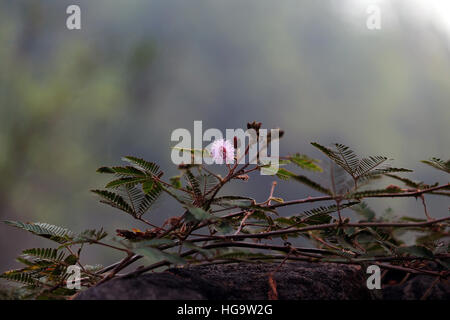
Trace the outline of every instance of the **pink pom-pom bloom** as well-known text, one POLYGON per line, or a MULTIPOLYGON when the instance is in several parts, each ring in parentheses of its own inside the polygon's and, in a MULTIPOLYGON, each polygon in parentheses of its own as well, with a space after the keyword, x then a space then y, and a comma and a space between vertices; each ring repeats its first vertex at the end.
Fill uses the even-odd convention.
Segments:
POLYGON ((210 152, 213 159, 216 164, 221 164, 225 163, 230 164, 234 162, 234 156, 235 150, 233 145, 230 141, 222 139, 217 139, 219 140, 215 140, 211 146, 211 148, 210 152))

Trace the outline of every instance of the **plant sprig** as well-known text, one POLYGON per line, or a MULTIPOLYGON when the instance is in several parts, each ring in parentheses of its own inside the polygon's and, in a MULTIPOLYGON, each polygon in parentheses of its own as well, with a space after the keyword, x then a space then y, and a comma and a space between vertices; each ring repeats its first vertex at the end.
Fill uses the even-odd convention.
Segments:
MULTIPOLYGON (((129 156, 122 158, 127 162, 127 166, 101 167, 98 172, 114 175, 104 190, 92 190, 105 203, 148 225, 148 230, 131 229, 117 230, 117 236, 110 237, 102 230, 87 230, 78 234, 67 229, 43 223, 26 223, 11 221, 5 223, 59 243, 57 248, 36 248, 25 250, 18 260, 25 264, 24 268, 5 272, 0 277, 23 283, 26 289, 39 298, 62 298, 73 295, 76 291, 66 289, 67 267, 72 264, 78 264, 82 271, 82 286, 86 288, 122 276, 119 272, 145 257, 151 263, 126 274, 135 275, 162 267, 195 264, 235 263, 241 261, 263 262, 274 261, 300 260, 317 263, 376 264, 385 269, 432 275, 440 279, 449 276, 450 257, 448 244, 450 215, 436 220, 427 209, 425 196, 449 196, 450 184, 430 185, 393 174, 412 170, 387 166, 388 158, 383 156, 360 158, 347 146, 336 144, 331 148, 312 142, 332 162, 329 178, 330 188, 313 179, 282 167, 276 175, 281 181, 290 180, 299 182, 324 195, 286 200, 276 194, 277 181, 272 183, 267 200, 259 203, 246 195, 219 195, 224 186, 232 181, 246 181, 267 166, 263 163, 238 165, 238 158, 233 165, 224 166, 225 173, 214 172, 204 165, 179 165, 180 175, 164 180, 163 172, 157 164, 140 158, 129 156), (403 197, 421 198, 424 209, 424 219, 403 218, 403 221, 387 221, 374 213, 363 200, 370 198, 397 198, 403 197), (86 245, 97 245, 125 253, 124 259, 106 267, 93 267, 81 263, 80 257, 86 245), (152 206, 158 202, 162 194, 167 194, 181 204, 181 213, 168 218, 161 226, 151 221, 152 206), (405 230, 418 231, 429 236, 417 239, 415 246, 406 246, 397 235, 405 230), (384 177, 402 182, 406 187, 389 185, 381 189, 366 188, 372 181, 384 177), (324 205, 299 213, 297 209, 287 216, 280 216, 276 209, 283 207, 297 208, 303 204, 320 203, 324 205), (310 240, 316 247, 295 247, 290 244, 290 238, 302 237, 310 240), (355 221, 343 217, 343 211, 349 208, 361 215, 361 220, 355 221), (433 261, 441 266, 439 270, 430 270, 422 261, 433 261), (285 245, 273 244, 275 238, 284 239, 285 245)), ((284 165, 293 165, 294 169, 323 175, 319 160, 297 153, 280 158, 284 165)), ((448 174, 448 162, 435 158, 423 162, 448 174)), ((248 145, 243 154, 248 153, 248 145)), ((248 126, 257 126, 255 122, 248 126)))

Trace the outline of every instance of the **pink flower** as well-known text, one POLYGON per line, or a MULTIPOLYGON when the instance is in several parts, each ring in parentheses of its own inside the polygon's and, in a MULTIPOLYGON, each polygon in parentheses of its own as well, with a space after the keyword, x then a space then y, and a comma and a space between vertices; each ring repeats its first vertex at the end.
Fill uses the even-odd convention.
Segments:
POLYGON ((222 139, 217 139, 219 140, 215 140, 211 146, 211 154, 213 159, 216 164, 221 164, 225 163, 230 164, 234 162, 234 154, 235 150, 232 143, 230 141, 222 139))

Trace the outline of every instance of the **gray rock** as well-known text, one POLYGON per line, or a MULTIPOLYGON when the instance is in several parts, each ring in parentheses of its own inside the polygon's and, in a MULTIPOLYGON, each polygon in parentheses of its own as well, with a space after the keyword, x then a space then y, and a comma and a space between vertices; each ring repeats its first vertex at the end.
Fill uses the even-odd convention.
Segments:
MULTIPOLYGON (((77 295, 75 299, 99 299, 103 300, 116 299, 184 299, 189 300, 206 299, 211 300, 262 299, 268 299, 269 287, 269 273, 275 270, 279 264, 265 264, 241 263, 237 264, 202 266, 191 266, 183 268, 175 268, 159 273, 151 273, 131 278, 118 278, 84 291, 77 295)), ((290 300, 329 300, 370 299, 370 294, 366 287, 364 275, 358 267, 348 265, 332 264, 317 264, 305 262, 285 263, 274 276, 277 288, 278 298, 290 300)))
MULTIPOLYGON (((418 300, 422 298, 427 291, 432 285, 435 279, 435 277, 424 275, 418 275, 402 284, 387 286, 382 289, 382 298, 386 300, 418 300)), ((425 298, 428 300, 450 300, 450 285, 449 280, 446 281, 442 280, 432 288, 429 295, 425 298)))

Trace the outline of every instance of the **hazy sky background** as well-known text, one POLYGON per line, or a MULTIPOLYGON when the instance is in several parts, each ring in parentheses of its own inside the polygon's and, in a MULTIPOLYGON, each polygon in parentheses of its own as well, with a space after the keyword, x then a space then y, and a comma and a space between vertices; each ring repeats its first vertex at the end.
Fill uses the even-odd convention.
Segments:
MULTIPOLYGON (((116 228, 143 227, 129 218, 99 203, 88 190, 102 186, 106 179, 94 172, 98 166, 120 164, 120 156, 132 154, 160 163, 167 176, 177 173, 170 161, 170 133, 177 128, 193 129, 193 120, 202 120, 204 128, 244 128, 248 121, 261 120, 266 128, 279 127, 287 132, 280 145, 282 154, 300 152, 324 159, 309 143, 314 140, 326 144, 337 142, 349 145, 361 155, 385 155, 395 159, 393 164, 416 170, 409 177, 431 183, 449 180, 418 162, 432 156, 448 159, 450 127, 450 2, 443 0, 347 0, 314 0, 306 1, 238 0, 216 1, 194 0, 142 0, 50 1, 0 0, 0 219, 47 222, 68 227, 76 231, 103 226, 113 234, 116 228), (69 4, 79 4, 82 12, 82 29, 77 32, 65 29, 66 9, 69 4), (367 6, 376 3, 381 8, 382 30, 367 30, 367 6)), ((51 244, 0 224, 0 271, 15 266, 14 259, 23 249, 51 244)), ((236 182, 227 192, 242 192, 262 200, 267 197, 273 177, 256 177, 246 184, 236 182)), ((381 212, 391 206, 398 215, 420 216, 423 210, 414 199, 374 202, 374 207, 381 212)), ((301 185, 289 182, 278 185, 277 190, 286 200, 315 194, 301 185)), ((148 218, 158 222, 178 213, 177 205, 162 202, 148 218)), ((90 263, 112 263, 114 256, 102 249, 84 257, 90 263)), ((437 217, 447 214, 448 200, 429 199, 430 212, 437 217)), ((295 213, 309 208, 300 206, 295 213)))

